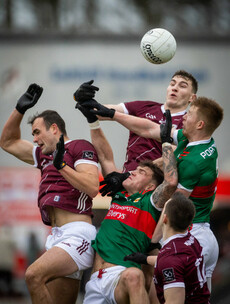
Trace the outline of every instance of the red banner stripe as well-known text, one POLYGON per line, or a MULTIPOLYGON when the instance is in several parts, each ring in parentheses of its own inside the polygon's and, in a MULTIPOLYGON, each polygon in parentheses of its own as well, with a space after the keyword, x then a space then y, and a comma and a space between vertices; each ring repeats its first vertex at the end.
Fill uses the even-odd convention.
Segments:
POLYGON ((132 206, 121 206, 115 203, 113 203, 110 208, 110 209, 105 218, 105 219, 109 219, 118 220, 123 223, 133 228, 143 232, 151 239, 156 226, 156 223, 151 214, 147 211, 142 210, 139 208, 132 206))
POLYGON ((211 184, 207 186, 196 186, 192 192, 191 195, 191 197, 201 198, 205 198, 213 196, 216 191, 217 184, 218 182, 218 178, 216 178, 216 180, 211 184))

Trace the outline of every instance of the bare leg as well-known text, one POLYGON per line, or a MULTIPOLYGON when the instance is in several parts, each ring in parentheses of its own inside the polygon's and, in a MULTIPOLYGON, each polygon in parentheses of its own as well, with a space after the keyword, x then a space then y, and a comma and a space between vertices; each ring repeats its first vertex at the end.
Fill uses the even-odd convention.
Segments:
POLYGON ((57 304, 65 304, 76 303, 77 298, 80 284, 80 281, 75 279, 64 277, 63 278, 59 278, 49 282, 47 284, 48 289, 54 303, 57 304))
POLYGON ((115 297, 117 304, 124 304, 128 303, 133 304, 138 304, 142 303, 149 304, 149 298, 147 292, 145 288, 145 281, 143 272, 139 269, 137 268, 131 267, 122 272, 119 282, 115 290, 115 297))
POLYGON ((154 272, 154 266, 148 265, 143 265, 145 264, 141 265, 143 273, 144 273, 145 279, 145 286, 148 293, 149 291, 153 280, 154 272))
POLYGON ((153 279, 150 287, 150 288, 149 294, 150 304, 159 304, 159 299, 158 301, 156 290, 155 285, 153 281, 153 279))
MULTIPOLYGON (((77 271, 78 267, 69 254, 62 249, 57 247, 53 247, 42 255, 42 256, 29 266, 25 274, 26 282, 33 304, 56 304, 56 297, 53 293, 55 292, 55 282, 47 284, 49 282, 55 279, 63 277, 77 271), (50 285, 52 293, 51 293, 47 285, 50 285)), ((69 285, 65 284, 65 294, 69 293, 73 294, 74 293, 73 297, 77 297, 77 284, 70 283, 69 285), (76 290, 74 290, 73 285, 76 285, 76 290)), ((60 280, 54 280, 59 284, 60 284, 60 280)), ((67 303, 63 298, 63 303, 67 303)), ((67 280, 62 281, 67 283, 67 280)), ((67 302, 70 304, 72 302, 67 302)), ((71 295, 68 296, 71 297, 71 295)))

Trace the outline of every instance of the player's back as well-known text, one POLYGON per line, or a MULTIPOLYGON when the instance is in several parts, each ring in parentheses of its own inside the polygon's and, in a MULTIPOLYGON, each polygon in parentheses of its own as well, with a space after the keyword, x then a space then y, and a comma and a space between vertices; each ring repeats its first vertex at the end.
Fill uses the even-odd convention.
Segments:
POLYGON ((210 294, 207 286, 203 262, 202 249, 198 241, 188 232, 187 235, 181 234, 177 234, 170 238, 164 243, 162 248, 159 253, 157 260, 154 278, 156 284, 157 292, 161 299, 161 303, 164 303, 163 294, 163 289, 178 287, 185 288, 185 303, 188 304, 208 304, 209 302, 210 294))
POLYGON ((210 220, 210 214, 215 196, 218 172, 218 154, 215 143, 213 139, 198 141, 189 143, 186 137, 182 134, 182 130, 178 130, 178 145, 174 153, 178 164, 178 187, 191 192, 190 199, 193 201, 196 208, 196 214, 193 221, 194 223, 209 222, 210 220))

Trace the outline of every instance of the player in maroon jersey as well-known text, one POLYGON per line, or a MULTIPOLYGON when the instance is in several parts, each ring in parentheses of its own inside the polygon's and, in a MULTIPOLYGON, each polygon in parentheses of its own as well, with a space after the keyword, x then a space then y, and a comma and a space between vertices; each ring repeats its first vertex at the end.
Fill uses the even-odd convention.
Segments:
MULTIPOLYGON (((175 72, 167 88, 166 96, 166 100, 164 104, 152 101, 136 101, 123 103, 116 105, 105 105, 109 108, 112 108, 119 112, 148 119, 159 124, 165 122, 164 113, 166 109, 169 109, 171 113, 173 126, 179 130, 182 126, 182 118, 185 113, 188 106, 196 97, 196 93, 198 89, 198 84, 194 76, 187 72, 182 70, 180 70, 175 72)), ((126 154, 126 158, 123 169, 124 172, 134 170, 139 162, 144 159, 150 159, 154 160, 161 157, 162 153, 161 145, 156 141, 152 139, 148 139, 141 137, 130 131, 126 154)))
POLYGON ((18 101, 16 107, 8 119, 3 129, 0 144, 3 149, 21 160, 38 168, 41 172, 41 180, 39 188, 38 203, 43 223, 52 227, 52 233, 47 237, 46 247, 47 251, 32 264, 28 268, 26 272, 26 282, 31 296, 32 302, 36 304, 48 303, 75 303, 78 292, 79 284, 83 270, 92 267, 94 252, 90 244, 96 235, 96 229, 92 224, 92 198, 96 196, 99 190, 98 159, 96 151, 90 142, 83 140, 70 140, 67 135, 64 121, 57 112, 48 110, 32 117, 29 122, 32 126, 32 133, 36 147, 32 143, 21 139, 20 126, 25 111, 34 106, 42 94, 43 88, 33 83, 18 101))
MULTIPOLYGON (((169 109, 171 113, 173 126, 177 129, 182 128, 182 119, 188 106, 196 97, 196 93, 198 89, 198 83, 193 75, 183 70, 177 70, 174 74, 167 88, 166 96, 166 100, 164 104, 152 101, 135 101, 123 103, 116 105, 112 104, 106 105, 107 108, 112 109, 125 114, 148 119, 158 124, 161 124, 165 122, 164 114, 166 109, 169 109)), ((115 173, 108 176, 106 180, 107 186, 102 193, 103 196, 107 194, 111 195, 119 190, 119 187, 114 185, 119 183, 120 186, 122 182, 128 176, 127 172, 135 169, 141 160, 155 160, 160 158, 162 154, 161 144, 157 141, 153 139, 140 137, 140 136, 131 131, 130 130, 128 144, 126 150, 126 158, 123 167, 123 171, 127 174, 119 174, 115 173)), ((88 103, 89 108, 91 104, 87 102, 95 96, 95 92, 99 90, 99 88, 92 85, 93 81, 88 81, 90 82, 83 83, 74 94, 74 99, 82 105, 88 103)), ((104 120, 109 118, 99 117, 104 120)))
MULTIPOLYGON (((195 79, 193 75, 183 70, 179 70, 174 73, 167 88, 166 96, 166 100, 164 104, 152 101, 136 101, 121 103, 117 105, 111 104, 106 106, 106 107, 115 109, 116 111, 127 114, 148 119, 159 124, 165 122, 164 114, 166 109, 169 109, 171 113, 173 126, 178 129, 182 128, 182 118, 185 113, 188 106, 196 97, 198 86, 197 80, 195 79)), ((126 158, 123 169, 124 172, 130 171, 136 169, 137 165, 141 160, 150 159, 154 160, 162 156, 161 144, 154 140, 141 137, 130 131, 126 154, 126 158)))
POLYGON ((207 284, 204 267, 204 259, 202 253, 202 248, 196 238, 190 234, 187 230, 195 214, 195 208, 193 202, 177 191, 166 204, 161 216, 160 220, 162 224, 163 236, 163 245, 158 256, 147 256, 141 253, 133 253, 123 259, 133 261, 140 263, 155 265, 154 277, 154 281, 160 303, 171 303, 172 298, 177 301, 175 303, 180 304, 184 303, 189 304, 197 303, 202 304, 209 304, 210 294, 207 284))

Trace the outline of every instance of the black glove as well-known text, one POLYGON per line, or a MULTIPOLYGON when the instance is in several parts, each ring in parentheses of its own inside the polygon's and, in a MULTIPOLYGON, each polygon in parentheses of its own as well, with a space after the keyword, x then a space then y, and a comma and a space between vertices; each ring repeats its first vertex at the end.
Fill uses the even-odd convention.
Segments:
POLYGON ((31 84, 28 88, 26 92, 21 96, 17 103, 16 108, 19 113, 24 114, 26 111, 27 110, 35 105, 40 97, 43 91, 43 88, 36 84, 31 84))
POLYGON ((114 114, 115 114, 115 110, 113 109, 109 109, 106 107, 97 102, 95 99, 90 99, 92 100, 84 101, 84 104, 82 104, 84 107, 89 109, 91 114, 98 115, 104 117, 108 117, 113 118, 114 114))
POLYGON ((100 181, 100 185, 105 185, 104 187, 99 190, 102 195, 103 196, 107 195, 108 196, 113 196, 118 192, 123 189, 122 182, 129 177, 130 173, 129 172, 123 173, 119 173, 114 171, 107 175, 101 183, 100 181))
POLYGON ((170 110, 166 110, 164 114, 165 118, 166 116, 166 121, 165 123, 160 125, 160 135, 162 144, 166 142, 171 143, 173 142, 173 138, 171 136, 172 123, 170 110))
POLYGON ((56 146, 56 149, 53 154, 53 164, 57 170, 60 170, 66 166, 66 162, 64 161, 63 160, 64 155, 65 151, 64 144, 64 138, 63 133, 60 137, 59 141, 56 146))
POLYGON ((148 255, 138 252, 134 252, 136 253, 133 253, 124 257, 124 261, 129 261, 127 260, 131 261, 141 264, 143 264, 148 265, 147 260, 148 255))
POLYGON ((88 123, 92 123, 98 120, 97 116, 91 113, 89 109, 78 103, 77 103, 75 107, 77 109, 81 111, 82 113, 86 118, 88 122, 88 123))
POLYGON ((95 94, 95 91, 99 91, 99 88, 95 86, 92 86, 92 83, 95 81, 93 80, 86 82, 81 85, 80 86, 73 95, 75 100, 76 101, 80 103, 84 103, 83 102, 91 99, 94 98, 95 94))
MULTIPOLYGON (((97 102, 94 107, 95 108, 97 109, 95 110, 96 109, 92 109, 89 111, 93 114, 98 115, 104 117, 108 117, 113 118, 115 113, 115 110, 110 108, 110 109, 104 106, 97 102)), ((84 105, 85 107, 85 104, 84 105)))

